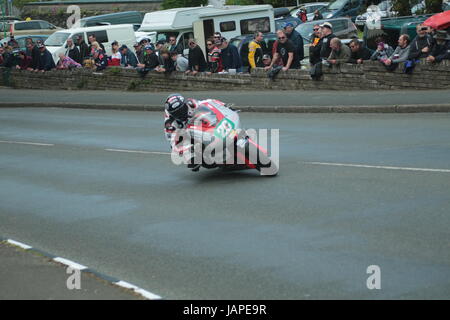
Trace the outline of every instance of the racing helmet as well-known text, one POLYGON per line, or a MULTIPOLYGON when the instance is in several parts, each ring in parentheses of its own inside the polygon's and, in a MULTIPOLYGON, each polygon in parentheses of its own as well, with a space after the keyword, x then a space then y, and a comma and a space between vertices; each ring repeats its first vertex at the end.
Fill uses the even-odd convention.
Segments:
POLYGON ((177 120, 182 121, 183 121, 187 120, 188 116, 189 107, 188 106, 185 102, 185 98, 181 95, 176 93, 168 96, 165 103, 165 109, 171 116, 177 120))

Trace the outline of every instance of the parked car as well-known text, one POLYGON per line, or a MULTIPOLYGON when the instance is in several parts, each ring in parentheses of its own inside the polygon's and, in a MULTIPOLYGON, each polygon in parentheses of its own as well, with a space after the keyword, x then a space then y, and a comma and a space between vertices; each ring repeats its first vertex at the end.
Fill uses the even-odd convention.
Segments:
MULTIPOLYGON (((377 6, 378 8, 377 12, 373 12, 379 15, 380 18, 392 17, 397 15, 397 12, 393 11, 393 1, 389 0, 388 0, 380 2, 377 6)), ((367 18, 369 14, 367 10, 366 12, 356 17, 355 24, 360 27, 364 27, 365 23, 366 25, 367 18)))
MULTIPOLYGON (((244 68, 249 67, 248 58, 249 49, 248 48, 249 43, 253 40, 253 35, 243 35, 232 38, 229 43, 236 46, 240 54, 243 65, 244 68)), ((276 33, 264 33, 263 43, 261 45, 264 54, 268 54, 271 55, 274 42, 278 39, 276 33)))
POLYGON ((298 17, 294 17, 290 15, 290 12, 288 8, 274 8, 274 14, 275 26, 276 30, 281 29, 283 29, 285 24, 288 23, 292 23, 294 27, 294 29, 297 25, 301 23, 301 21, 298 17))
POLYGON ((305 3, 292 9, 291 10, 290 12, 291 16, 296 17, 300 9, 304 7, 306 9, 308 22, 313 20, 315 10, 319 10, 325 7, 330 3, 328 2, 312 2, 310 3, 305 3))
MULTIPOLYGON (((46 21, 42 20, 32 20, 28 21, 18 21, 7 23, 9 24, 2 27, 6 29, 10 36, 12 33, 14 36, 35 34, 40 35, 49 35, 53 33, 58 30, 61 30, 61 28, 57 27, 50 23, 46 21)), ((3 37, 3 31, 1 35, 3 37)))
MULTIPOLYGON (((23 35, 21 36, 14 36, 14 39, 18 42, 20 50, 26 50, 26 40, 27 38, 31 38, 34 43, 35 43, 39 40, 43 42, 50 36, 46 35, 23 35)), ((4 44, 8 43, 11 39, 10 37, 3 38, 5 39, 0 40, 0 44, 4 45, 4 44)))
MULTIPOLYGON (((325 19, 335 18, 340 17, 350 17, 354 22, 358 15, 362 14, 366 10, 367 4, 367 0, 336 0, 320 10, 321 13, 325 19)), ((375 0, 371 3, 376 5, 382 1, 380 0, 375 0)))

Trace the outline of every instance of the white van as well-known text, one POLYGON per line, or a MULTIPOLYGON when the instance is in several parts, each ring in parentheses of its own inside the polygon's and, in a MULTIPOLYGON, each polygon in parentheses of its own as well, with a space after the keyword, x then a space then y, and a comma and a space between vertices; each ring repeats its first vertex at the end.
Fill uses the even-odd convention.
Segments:
POLYGON ((52 54, 55 63, 57 63, 59 59, 59 53, 65 53, 67 49, 65 48, 67 39, 70 37, 73 39, 76 44, 76 39, 80 34, 88 45, 88 36, 92 34, 96 36, 97 42, 101 43, 105 46, 106 54, 111 54, 111 43, 114 41, 118 41, 119 45, 125 45, 132 49, 136 39, 133 26, 132 24, 123 24, 121 25, 106 25, 90 27, 65 29, 66 30, 61 30, 54 33, 44 42, 47 48, 52 54))
POLYGON ((153 31, 157 32, 156 40, 167 40, 171 36, 176 36, 178 45, 183 47, 187 51, 189 38, 196 38, 200 47, 205 53, 205 43, 206 39, 212 36, 215 32, 219 32, 228 39, 241 35, 252 34, 256 31, 260 31, 264 33, 275 32, 275 27, 273 7, 270 5, 256 5, 240 6, 234 5, 232 6, 224 6, 219 8, 211 6, 172 9, 157 11, 146 13, 140 28, 138 31, 143 32, 149 32, 153 31))

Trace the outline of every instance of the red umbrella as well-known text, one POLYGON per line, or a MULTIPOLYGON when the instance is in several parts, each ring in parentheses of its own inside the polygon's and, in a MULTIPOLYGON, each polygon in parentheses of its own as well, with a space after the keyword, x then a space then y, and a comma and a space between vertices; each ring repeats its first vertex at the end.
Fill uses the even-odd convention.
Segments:
POLYGON ((450 10, 448 10, 434 15, 424 21, 424 25, 432 27, 434 29, 445 29, 449 27, 450 27, 450 10))

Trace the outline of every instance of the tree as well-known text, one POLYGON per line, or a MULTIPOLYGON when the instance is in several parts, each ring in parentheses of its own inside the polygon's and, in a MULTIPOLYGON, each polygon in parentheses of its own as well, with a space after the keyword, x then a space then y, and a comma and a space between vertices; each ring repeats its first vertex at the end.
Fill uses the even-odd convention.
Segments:
POLYGON ((162 4, 162 8, 165 9, 177 8, 188 7, 197 7, 203 5, 207 5, 208 1, 209 0, 164 0, 162 4))
POLYGON ((409 0, 394 0, 394 4, 393 7, 394 11, 398 12, 398 16, 407 16, 411 15, 411 5, 409 0))
POLYGON ((441 12, 442 10, 442 0, 425 0, 426 13, 434 13, 441 12))

